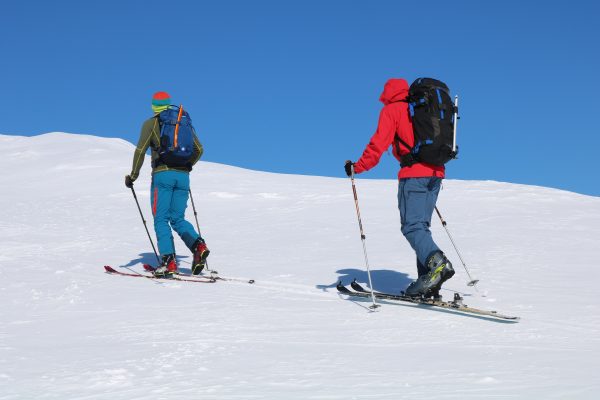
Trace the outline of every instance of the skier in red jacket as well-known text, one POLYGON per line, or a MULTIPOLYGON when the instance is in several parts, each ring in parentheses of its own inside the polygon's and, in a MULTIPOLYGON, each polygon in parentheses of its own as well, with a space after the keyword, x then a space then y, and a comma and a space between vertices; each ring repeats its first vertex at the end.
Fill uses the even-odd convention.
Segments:
MULTIPOLYGON (((410 166, 402 166, 399 173, 398 205, 401 217, 401 231, 415 251, 417 258, 418 279, 410 284, 404 294, 414 297, 438 297, 441 285, 455 274, 452 265, 433 240, 429 227, 442 181, 445 175, 445 167, 421 163, 416 163, 410 166)), ((406 100, 409 90, 408 82, 403 79, 388 79, 379 100, 385 105, 380 113, 377 129, 359 160, 355 163, 346 160, 345 171, 350 177, 353 168, 356 175, 369 170, 378 164, 382 154, 393 144, 393 156, 400 161, 402 156, 410 152, 397 138, 401 140, 411 147, 415 144, 412 124, 406 100)))

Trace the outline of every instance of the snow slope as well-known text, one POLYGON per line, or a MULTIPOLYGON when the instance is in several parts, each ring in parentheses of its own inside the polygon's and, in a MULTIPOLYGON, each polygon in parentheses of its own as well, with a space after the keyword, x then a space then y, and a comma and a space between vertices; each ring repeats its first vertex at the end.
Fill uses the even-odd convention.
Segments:
MULTIPOLYGON (((191 183, 203 233, 212 252, 208 264, 225 276, 254 278, 256 285, 227 282, 203 285, 135 279, 103 274, 103 264, 140 271, 140 262, 155 260, 131 193, 122 182, 129 171, 134 147, 124 140, 58 133, 30 137, 0 136, 0 269, 4 278, 0 283, 0 399, 425 399, 596 399, 600 393, 600 303, 596 294, 600 273, 596 252, 600 242, 600 198, 545 188, 494 182, 446 180, 438 204, 473 276, 480 279, 478 291, 466 286, 467 276, 439 221, 433 220, 433 236, 453 261, 457 274, 445 286, 444 297, 460 291, 468 305, 521 316, 519 324, 507 324, 413 306, 385 304, 378 312, 368 312, 369 301, 350 301, 336 294, 335 282, 367 281, 350 182, 345 179, 273 174, 202 162, 192 173, 191 183)), ((416 276, 413 253, 399 231, 395 180, 356 180, 374 285, 379 290, 400 291, 416 276)), ((149 203, 149 166, 147 161, 135 187, 152 233, 149 203)), ((189 254, 177 237, 182 269, 189 268, 189 254)))

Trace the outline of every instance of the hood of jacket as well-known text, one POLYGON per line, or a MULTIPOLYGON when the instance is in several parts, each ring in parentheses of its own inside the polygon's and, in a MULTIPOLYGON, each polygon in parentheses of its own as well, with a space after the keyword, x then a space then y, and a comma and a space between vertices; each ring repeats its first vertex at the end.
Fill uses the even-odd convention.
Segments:
POLYGON ((385 105, 405 99, 408 95, 409 89, 409 85, 405 79, 398 78, 394 78, 388 80, 385 85, 384 89, 380 97, 380 101, 385 105))

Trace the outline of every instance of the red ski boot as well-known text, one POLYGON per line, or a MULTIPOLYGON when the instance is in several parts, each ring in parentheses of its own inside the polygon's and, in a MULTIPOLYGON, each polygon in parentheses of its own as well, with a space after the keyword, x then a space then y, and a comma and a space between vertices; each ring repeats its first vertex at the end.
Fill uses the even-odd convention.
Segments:
POLYGON ((154 276, 159 277, 170 277, 177 272, 177 267, 175 254, 171 254, 162 256, 162 263, 159 267, 154 270, 154 276))
POLYGON ((206 265, 206 260, 210 252, 202 238, 198 238, 194 244, 192 248, 194 253, 192 268, 192 274, 196 275, 200 274, 206 265))

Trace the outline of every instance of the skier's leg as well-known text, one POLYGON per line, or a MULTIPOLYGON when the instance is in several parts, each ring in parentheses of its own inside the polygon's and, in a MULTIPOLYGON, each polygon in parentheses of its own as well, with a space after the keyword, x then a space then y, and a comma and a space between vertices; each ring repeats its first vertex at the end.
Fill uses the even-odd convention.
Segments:
POLYGON ((151 205, 154 218, 154 227, 157 238, 159 252, 162 256, 174 254, 173 239, 171 229, 169 225, 170 210, 173 193, 174 182, 168 171, 164 171, 153 174, 151 190, 151 205))
POLYGON ((170 206, 170 222, 171 226, 177 233, 189 249, 193 252, 193 248, 194 244, 199 237, 192 224, 185 220, 185 211, 187 207, 189 192, 189 174, 185 172, 179 172, 169 171, 176 175, 176 183, 174 188, 170 206))
POLYGON ((431 219, 437 196, 441 182, 438 178, 407 178, 401 180, 399 184, 398 199, 398 206, 400 210, 401 222, 401 231, 414 250, 417 256, 417 265, 426 265, 428 257, 439 249, 433 240, 430 229, 431 219))
POLYGON ((410 296, 431 296, 438 297, 440 288, 443 283, 455 274, 451 264, 433 241, 430 230, 431 219, 441 185, 441 178, 411 178, 402 180, 399 189, 399 203, 402 225, 402 232, 417 254, 417 265, 419 272, 419 278, 406 289, 405 293, 410 296))
POLYGON ((425 265, 420 262, 418 258, 417 258, 416 262, 417 264, 418 276, 426 275, 429 271, 429 270, 425 265))
POLYGON ((171 207, 171 219, 170 223, 173 228, 179 235, 193 254, 192 268, 192 273, 195 275, 199 274, 205 267, 207 258, 210 253, 204 241, 194 229, 192 224, 185 220, 185 210, 187 207, 187 203, 189 191, 189 174, 185 173, 178 173, 177 185, 174 191, 171 207))

